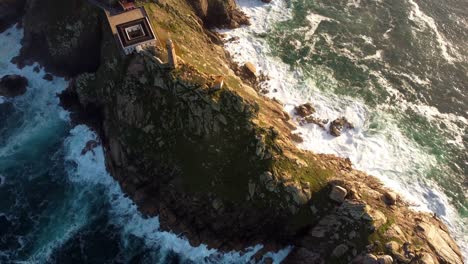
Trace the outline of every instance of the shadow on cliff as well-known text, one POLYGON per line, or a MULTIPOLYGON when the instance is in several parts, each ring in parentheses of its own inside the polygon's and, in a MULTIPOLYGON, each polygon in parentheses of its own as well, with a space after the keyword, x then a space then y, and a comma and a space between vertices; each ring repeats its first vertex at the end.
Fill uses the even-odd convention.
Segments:
POLYGON ((56 0, 49 0, 45 1, 35 0, 28 0, 23 18, 24 33, 24 37, 22 41, 23 46, 19 55, 12 60, 20 67, 37 62, 45 67, 47 71, 61 76, 72 77, 84 72, 95 72, 98 68, 100 64, 100 51, 102 35, 102 15, 97 8, 91 5, 87 1, 77 0, 64 1, 56 0))

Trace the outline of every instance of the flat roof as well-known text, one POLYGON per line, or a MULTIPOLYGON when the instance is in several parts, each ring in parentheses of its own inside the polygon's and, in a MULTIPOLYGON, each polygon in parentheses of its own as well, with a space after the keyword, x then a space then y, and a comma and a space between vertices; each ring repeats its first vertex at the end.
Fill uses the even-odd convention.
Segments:
POLYGON ((139 19, 146 17, 146 13, 144 9, 140 7, 129 11, 123 12, 116 14, 112 14, 108 11, 106 11, 106 15, 113 34, 113 35, 117 35, 118 34, 116 26, 127 22, 139 19))
POLYGON ((120 39, 122 43, 123 47, 128 47, 140 43, 155 39, 155 38, 151 29, 148 21, 146 17, 127 22, 116 26, 117 31, 120 39))

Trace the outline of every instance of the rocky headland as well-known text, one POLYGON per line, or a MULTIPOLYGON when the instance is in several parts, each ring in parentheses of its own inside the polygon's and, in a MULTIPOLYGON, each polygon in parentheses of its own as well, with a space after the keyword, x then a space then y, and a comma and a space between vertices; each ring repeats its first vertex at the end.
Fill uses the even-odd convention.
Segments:
MULTIPOLYGON (((24 46, 18 64, 38 60, 51 71, 71 77, 70 86, 61 96, 63 105, 74 112, 78 122, 85 122, 97 130, 104 148, 107 169, 144 214, 152 216, 159 215, 162 228, 186 236, 193 245, 203 243, 221 250, 240 250, 258 243, 264 244, 266 249, 255 256, 260 261, 263 253, 290 245, 295 247, 284 262, 291 263, 463 263, 460 251, 443 223, 436 216, 411 210, 404 198, 387 189, 375 178, 353 168, 349 160, 329 155, 316 154, 296 148, 293 132, 297 124, 284 112, 281 103, 265 97, 236 74, 238 67, 233 67, 216 34, 208 30, 215 26, 234 27, 247 23, 247 19, 231 0, 190 0, 138 1, 146 10, 160 42, 159 46, 144 53, 122 56, 101 10, 83 0, 27 0, 24 19, 24 46), (174 41, 180 62, 177 68, 171 70, 154 60, 153 55, 165 61, 165 42, 169 37, 174 41), (215 84, 223 76, 224 86, 215 84)), ((337 136, 342 129, 351 129, 352 125, 340 119, 334 125, 337 136)), ((297 107, 297 112, 305 118, 313 114, 313 107, 297 107)))

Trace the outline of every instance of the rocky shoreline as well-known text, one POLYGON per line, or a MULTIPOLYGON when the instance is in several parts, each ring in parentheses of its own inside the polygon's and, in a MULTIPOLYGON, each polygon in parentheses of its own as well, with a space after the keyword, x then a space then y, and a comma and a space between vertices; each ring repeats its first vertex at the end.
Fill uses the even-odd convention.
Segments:
MULTIPOLYGON (((74 112, 76 122, 85 123, 97 130, 105 151, 106 167, 143 213, 152 216, 159 215, 162 228, 186 236, 193 245, 204 244, 222 250, 239 250, 262 242, 269 251, 290 245, 295 248, 283 263, 463 263, 459 248, 450 236, 446 227, 437 217, 411 210, 405 201, 386 188, 375 178, 353 169, 349 160, 329 155, 321 155, 299 150, 294 143, 294 125, 279 103, 262 96, 240 79, 223 49, 208 31, 213 26, 235 27, 248 22, 231 0, 196 1, 168 0, 163 3, 141 2, 146 8, 159 14, 152 21, 170 34, 178 45, 182 63, 176 70, 164 69, 145 55, 120 56, 114 41, 99 11, 82 0, 71 0, 65 3, 58 0, 28 0, 23 22, 25 30, 24 46, 20 62, 39 60, 49 70, 72 78, 69 89, 60 96, 63 106, 74 112), (226 84, 223 89, 212 89, 216 74, 225 74, 226 84), (52 12, 48 6, 60 7, 52 12), (83 57, 82 50, 91 50, 83 57), (63 28, 74 28, 70 32, 63 28)), ((353 129, 349 122, 339 119, 330 131, 339 135, 341 129, 353 129)), ((310 107, 304 106, 296 110, 304 119, 314 114, 310 107)), ((263 251, 255 257, 261 259, 263 251)))

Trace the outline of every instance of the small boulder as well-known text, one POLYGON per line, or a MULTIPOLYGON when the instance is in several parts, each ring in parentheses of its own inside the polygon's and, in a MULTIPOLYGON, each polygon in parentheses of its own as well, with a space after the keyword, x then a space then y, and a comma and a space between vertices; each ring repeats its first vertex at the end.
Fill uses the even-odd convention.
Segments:
POLYGON ((333 250, 332 255, 334 257, 338 258, 344 255, 348 250, 349 249, 347 245, 345 244, 341 244, 339 245, 333 250))
POLYGON ((46 73, 43 77, 43 79, 48 81, 52 81, 54 77, 50 73, 46 73))
POLYGON ((291 138, 294 142, 298 143, 302 143, 304 141, 302 137, 298 134, 293 133, 291 134, 291 138))
POLYGON ((435 263, 433 256, 432 258, 431 254, 427 253, 422 253, 420 258, 419 263, 424 264, 435 264, 436 262, 435 263))
POLYGON ((386 191, 383 196, 384 202, 388 205, 395 205, 397 201, 398 197, 397 194, 391 191, 386 191))
POLYGON ((303 205, 307 203, 310 200, 311 196, 310 188, 306 188, 302 187, 300 183, 294 182, 289 182, 285 184, 285 191, 289 193, 290 194, 293 201, 298 205, 303 205))
POLYGON ((344 117, 340 117, 342 118, 338 118, 331 122, 329 130, 330 130, 330 134, 336 137, 340 136, 344 128, 345 129, 352 129, 355 127, 344 117))
POLYGON ((86 144, 86 145, 83 149, 82 148, 81 155, 85 155, 86 153, 90 151, 95 155, 94 149, 97 147, 98 147, 99 143, 97 141, 93 140, 89 140, 86 144))
POLYGON ((376 209, 371 208, 368 206, 366 206, 366 213, 368 214, 363 216, 364 219, 368 219, 372 221, 375 228, 377 229, 379 228, 387 222, 387 218, 384 213, 376 209))
POLYGON ((9 97, 13 97, 21 95, 25 93, 26 92, 26 88, 28 84, 28 80, 24 77, 19 75, 6 75, 1 78, 0 83, 0 96, 9 97))
POLYGON ((376 256, 372 254, 367 254, 363 257, 362 262, 362 264, 379 264, 378 261, 378 260, 376 256))
POLYGON ((220 209, 223 207, 223 202, 219 199, 217 198, 213 200, 212 203, 213 208, 218 211, 220 209))
POLYGON ((395 241, 391 241, 387 243, 386 242, 385 247, 389 253, 393 254, 398 253, 400 249, 400 245, 395 241))
POLYGON ((296 114, 302 117, 305 117, 310 115, 314 113, 315 113, 315 109, 310 103, 306 103, 295 107, 295 109, 294 109, 296 114))
POLYGON ((256 67, 250 62, 246 62, 244 65, 244 69, 245 73, 252 77, 256 77, 257 71, 256 67))
POLYGON ((347 190, 344 188, 340 186, 335 186, 337 185, 333 186, 329 196, 329 198, 337 202, 342 203, 344 200, 347 194, 347 190))
POLYGON ((387 255, 384 255, 376 257, 378 258, 377 260, 379 264, 392 264, 393 262, 393 258, 391 256, 387 255))

